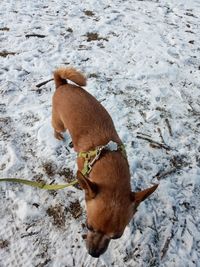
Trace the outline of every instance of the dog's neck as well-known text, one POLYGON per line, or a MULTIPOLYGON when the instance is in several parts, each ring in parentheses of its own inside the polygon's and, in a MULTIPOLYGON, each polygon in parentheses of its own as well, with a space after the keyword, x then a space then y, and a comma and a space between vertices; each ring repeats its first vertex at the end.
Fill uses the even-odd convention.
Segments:
POLYGON ((94 165, 91 172, 89 176, 90 180, 105 188, 106 192, 108 188, 108 192, 114 190, 115 186, 117 188, 122 188, 119 190, 131 190, 130 181, 130 174, 128 162, 126 158, 124 157, 120 151, 106 151, 99 159, 94 165))
POLYGON ((93 149, 86 152, 79 152, 78 155, 79 158, 83 158, 84 159, 84 163, 83 167, 81 171, 84 176, 89 176, 89 175, 92 170, 93 165, 94 165, 99 158, 108 151, 118 151, 122 154, 125 159, 127 159, 127 157, 125 147, 122 143, 120 144, 113 141, 109 141, 106 145, 99 146, 93 149))
MULTIPOLYGON (((105 190, 102 191, 106 194, 110 194, 113 190, 116 192, 120 191, 120 192, 124 191, 125 192, 131 192, 130 177, 129 165, 127 160, 119 150, 115 151, 110 151, 106 150, 108 151, 103 152, 101 156, 95 163, 93 166, 91 171, 87 177, 89 180, 95 183, 105 190)), ((77 158, 78 168, 80 172, 83 170, 84 164, 84 158, 78 157, 77 158)))

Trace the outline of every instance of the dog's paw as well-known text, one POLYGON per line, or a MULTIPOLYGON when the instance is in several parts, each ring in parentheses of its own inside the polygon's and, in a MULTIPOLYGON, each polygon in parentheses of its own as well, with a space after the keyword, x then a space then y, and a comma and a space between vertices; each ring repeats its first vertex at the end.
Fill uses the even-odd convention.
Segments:
POLYGON ((61 133, 54 131, 54 135, 56 139, 63 141, 64 139, 63 135, 61 133))

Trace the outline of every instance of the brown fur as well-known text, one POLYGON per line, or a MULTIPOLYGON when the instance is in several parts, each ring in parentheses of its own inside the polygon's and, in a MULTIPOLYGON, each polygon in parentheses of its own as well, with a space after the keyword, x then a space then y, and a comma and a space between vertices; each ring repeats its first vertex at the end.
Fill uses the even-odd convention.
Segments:
POLYGON ((73 68, 58 68, 54 73, 54 79, 56 87, 57 88, 62 85, 67 83, 66 79, 68 79, 72 81, 78 85, 81 86, 86 86, 86 77, 84 75, 73 68))
MULTIPOLYGON (((122 235, 123 231, 135 212, 138 204, 155 191, 157 185, 143 192, 131 193, 129 165, 127 161, 123 156, 121 152, 116 152, 107 152, 95 163, 91 172, 89 178, 83 176, 80 171, 82 170, 84 161, 81 157, 77 159, 78 169, 78 177, 80 184, 85 191, 86 195, 87 217, 87 222, 95 231, 88 231, 87 240, 87 246, 89 253, 96 258, 106 250, 111 238, 122 235)), ((74 148, 76 152, 87 151, 101 145, 105 145, 111 140, 119 144, 122 143, 116 131, 112 120, 110 116, 103 106, 91 95, 81 87, 67 83, 66 78, 81 86, 86 85, 86 79, 83 75, 72 68, 60 68, 54 74, 55 84, 57 89, 53 97, 52 124, 55 131, 55 137, 59 139, 63 138, 61 132, 68 130, 71 136, 74 148)))

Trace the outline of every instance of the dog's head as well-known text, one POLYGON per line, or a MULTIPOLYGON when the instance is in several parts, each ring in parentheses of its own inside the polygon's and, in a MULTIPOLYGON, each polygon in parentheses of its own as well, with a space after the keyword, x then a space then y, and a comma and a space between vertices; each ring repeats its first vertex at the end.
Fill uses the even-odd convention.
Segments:
POLYGON ((86 244, 89 254, 94 257, 98 257, 105 252, 108 246, 111 239, 116 239, 121 237, 123 233, 125 228, 135 213, 139 204, 149 196, 155 191, 158 185, 156 185, 150 188, 140 192, 133 192, 125 190, 119 188, 113 188, 113 190, 102 188, 85 177, 82 173, 78 171, 77 176, 81 187, 85 190, 85 194, 87 211, 87 225, 88 231, 87 235, 86 244))

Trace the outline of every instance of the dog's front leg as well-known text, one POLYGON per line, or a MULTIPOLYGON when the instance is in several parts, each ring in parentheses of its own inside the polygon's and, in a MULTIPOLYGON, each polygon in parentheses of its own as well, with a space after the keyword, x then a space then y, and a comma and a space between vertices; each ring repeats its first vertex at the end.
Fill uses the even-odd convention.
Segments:
POLYGON ((61 140, 65 140, 64 139, 63 135, 59 132, 58 133, 55 129, 54 132, 54 137, 57 139, 63 141, 61 140))

